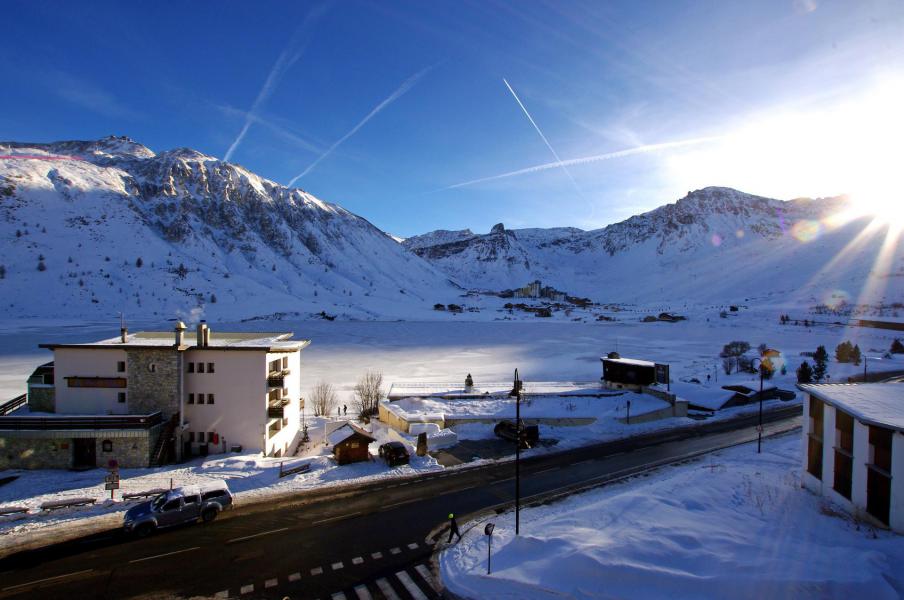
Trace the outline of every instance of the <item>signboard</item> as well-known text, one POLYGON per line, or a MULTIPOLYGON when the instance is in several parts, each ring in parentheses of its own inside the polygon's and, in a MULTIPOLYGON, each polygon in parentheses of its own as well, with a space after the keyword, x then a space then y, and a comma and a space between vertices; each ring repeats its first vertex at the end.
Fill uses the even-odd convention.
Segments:
POLYGON ((106 483, 105 486, 105 490, 107 491, 111 491, 111 492, 117 489, 119 489, 119 485, 118 482, 116 483, 106 483))
POLYGON ((669 385, 669 365, 665 364, 660 364, 656 363, 655 366, 655 380, 657 383, 669 385))

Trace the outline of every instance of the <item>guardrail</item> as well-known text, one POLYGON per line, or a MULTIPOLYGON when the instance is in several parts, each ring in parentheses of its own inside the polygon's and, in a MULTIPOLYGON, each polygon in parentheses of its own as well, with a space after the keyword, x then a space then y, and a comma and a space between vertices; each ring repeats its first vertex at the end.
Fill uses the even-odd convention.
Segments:
POLYGON ((12 412, 16 410, 27 403, 27 394, 23 394, 19 396, 0 405, 0 416, 7 415, 12 412))
POLYGON ((0 430, 67 430, 90 429, 148 429, 162 422, 162 413, 158 412, 147 415, 96 415, 76 416, 32 417, 4 416, 0 417, 0 430))

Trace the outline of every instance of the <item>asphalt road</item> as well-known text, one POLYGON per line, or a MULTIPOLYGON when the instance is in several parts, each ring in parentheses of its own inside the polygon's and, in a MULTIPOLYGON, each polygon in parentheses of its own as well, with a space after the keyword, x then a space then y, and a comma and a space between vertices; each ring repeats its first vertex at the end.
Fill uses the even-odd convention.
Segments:
MULTIPOLYGON (((338 498, 325 497, 309 504, 275 503, 270 510, 236 511, 208 525, 192 525, 156 534, 141 541, 110 532, 35 551, 24 552, 0 561, 0 597, 65 598, 159 598, 186 597, 294 598, 359 598, 416 599, 437 597, 427 563, 434 547, 425 537, 452 512, 460 516, 509 503, 514 497, 514 464, 504 463, 443 473, 414 480, 387 482, 366 486, 356 493, 338 498)), ((733 423, 734 429, 725 431, 726 425, 713 426, 706 435, 697 435, 638 447, 638 440, 626 440, 532 458, 522 461, 522 499, 579 484, 599 482, 642 469, 756 439, 756 430, 750 419, 733 423)), ((799 427, 800 418, 787 411, 765 426, 765 435, 799 427)))

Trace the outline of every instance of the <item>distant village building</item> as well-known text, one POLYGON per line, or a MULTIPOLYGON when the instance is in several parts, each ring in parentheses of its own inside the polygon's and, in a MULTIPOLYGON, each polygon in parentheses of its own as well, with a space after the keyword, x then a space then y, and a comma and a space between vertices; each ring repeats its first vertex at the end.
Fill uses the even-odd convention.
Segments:
POLYGON ((377 440, 370 433, 349 422, 343 425, 328 435, 328 442, 333 448, 333 452, 338 464, 342 465, 357 462, 365 461, 370 459, 369 444, 377 440))
POLYGON ((904 384, 890 383, 868 384, 801 384, 797 387, 804 392, 804 415, 802 461, 802 484, 813 492, 823 495, 860 518, 904 534, 904 384))
POLYGON ((536 280, 512 292, 515 298, 523 298, 538 299, 543 298, 558 302, 562 302, 566 300, 566 293, 557 290, 550 286, 542 286, 541 280, 536 280))
POLYGON ((172 332, 138 332, 130 335, 124 327, 116 338, 87 343, 40 344, 54 353, 54 361, 38 367, 28 380, 28 407, 0 416, 0 468, 95 468, 116 460, 120 467, 145 467, 179 460, 194 454, 218 453, 230 450, 258 451, 270 456, 281 456, 288 452, 300 427, 300 352, 311 342, 291 339, 292 333, 213 333, 203 320, 198 326, 195 344, 185 339, 183 323, 179 322, 172 332))

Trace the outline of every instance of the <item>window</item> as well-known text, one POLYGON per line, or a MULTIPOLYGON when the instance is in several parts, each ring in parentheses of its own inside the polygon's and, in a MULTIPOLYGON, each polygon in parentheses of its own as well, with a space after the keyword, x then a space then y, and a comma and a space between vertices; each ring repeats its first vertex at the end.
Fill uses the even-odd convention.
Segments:
POLYGON ((121 373, 126 371, 126 365, 125 361, 118 361, 117 364, 117 372, 121 373))
POLYGON ((205 501, 226 496, 226 490, 214 490, 206 492, 202 495, 202 500, 205 501))
POLYGON ((200 497, 196 495, 192 495, 188 496, 184 496, 184 502, 186 505, 191 504, 198 504, 200 501, 200 497))
POLYGON ((189 431, 189 441, 190 443, 194 443, 195 441, 195 434, 192 430, 190 433, 189 431))
POLYGON ((822 455, 823 451, 823 429, 824 407, 823 402, 811 396, 810 401, 809 408, 810 430, 808 434, 808 460, 807 471, 813 476, 821 480, 822 476, 823 459, 822 455))
POLYGON ((282 369, 287 369, 288 367, 288 357, 283 357, 282 360, 282 369))
POLYGON ((151 373, 156 373, 156 363, 150 362, 147 366, 148 371, 151 373))
POLYGON ((172 500, 163 505, 162 510, 164 512, 176 510, 180 509, 180 499, 176 499, 172 500))
POLYGON ((117 397, 117 401, 120 403, 125 403, 126 401, 126 393, 124 392, 119 392, 117 397))
POLYGON ((215 402, 214 394, 210 393, 211 394, 207 394, 207 404, 214 404, 215 402))
POLYGON ((203 393, 199 393, 198 395, 197 393, 197 404, 204 404, 205 402, 204 394, 203 393))
POLYGON ((187 372, 190 373, 194 373, 195 371, 195 364, 192 362, 188 362, 187 365, 187 372))
POLYGON ((212 441, 213 443, 214 434, 213 432, 207 432, 207 442, 211 443, 212 441))
POLYGON ((188 395, 188 399, 187 403, 190 404, 194 404, 195 402, 195 394, 193 393, 189 393, 188 395))
POLYGON ((205 367, 204 363, 203 362, 199 362, 198 364, 197 362, 197 372, 200 373, 204 373, 205 371, 204 367, 205 367))
POLYGON ((102 451, 105 452, 112 452, 113 448, 113 444, 111 440, 103 440, 102 443, 102 451))
POLYGON ((215 372, 214 363, 210 362, 212 363, 207 363, 207 372, 209 373, 213 373, 215 372))

